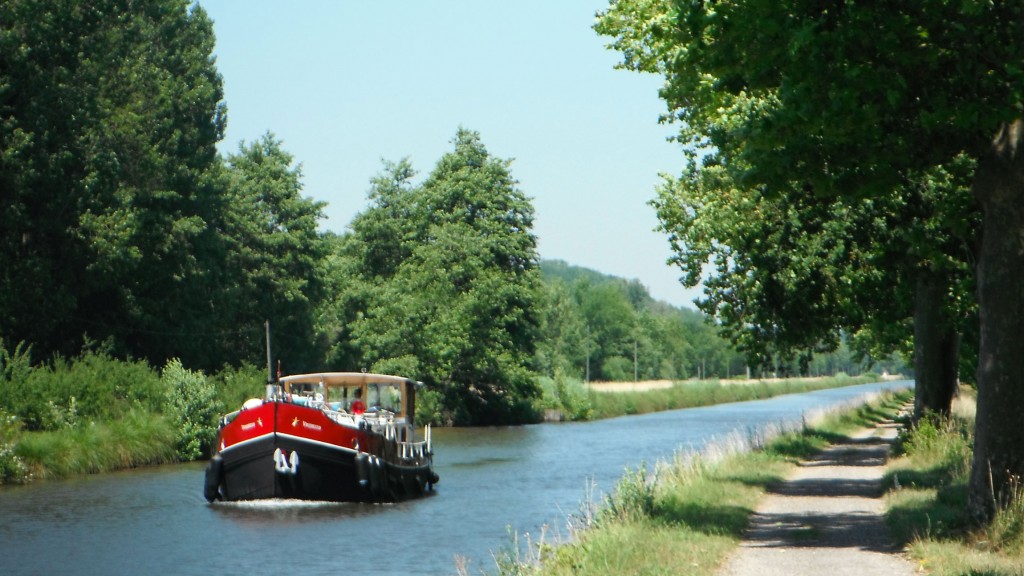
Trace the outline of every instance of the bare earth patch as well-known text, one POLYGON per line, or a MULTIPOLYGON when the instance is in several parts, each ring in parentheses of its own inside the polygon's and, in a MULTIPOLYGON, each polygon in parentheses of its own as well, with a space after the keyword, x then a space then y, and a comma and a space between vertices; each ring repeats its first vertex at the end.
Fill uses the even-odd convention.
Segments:
POLYGON ((670 388, 676 383, 671 380, 647 380, 649 381, 629 382, 624 382, 620 381, 614 382, 591 382, 587 384, 590 389, 599 392, 640 392, 659 389, 670 388))
POLYGON ((909 576, 916 573, 914 565, 894 546, 884 518, 881 481, 891 444, 897 433, 896 425, 889 423, 874 429, 864 429, 844 443, 835 445, 800 466, 793 476, 773 490, 761 503, 753 516, 743 543, 727 560, 719 574, 723 576, 792 576, 796 575, 861 576, 909 576))

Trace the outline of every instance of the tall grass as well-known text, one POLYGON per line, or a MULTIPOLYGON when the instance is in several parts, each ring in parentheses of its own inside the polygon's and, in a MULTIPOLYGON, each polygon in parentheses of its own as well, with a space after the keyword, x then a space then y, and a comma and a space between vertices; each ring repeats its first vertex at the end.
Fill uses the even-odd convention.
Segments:
POLYGON ((149 411, 160 411, 164 402, 163 389, 158 372, 142 361, 124 361, 115 359, 101 346, 86 349, 76 358, 55 357, 48 362, 36 365, 29 365, 29 350, 21 345, 15 347, 14 352, 8 352, 0 340, 0 409, 18 417, 25 431, 55 431, 89 421, 99 422, 116 419, 129 410, 137 408, 149 411))
POLYGON ((537 380, 541 391, 541 397, 537 404, 538 412, 549 410, 558 412, 562 419, 573 421, 589 420, 593 418, 592 394, 583 384, 581 380, 570 378, 561 374, 557 374, 553 377, 542 377, 537 380))
POLYGON ((977 526, 967 515, 967 498, 974 425, 973 400, 968 394, 954 406, 955 417, 946 421, 931 417, 922 419, 917 426, 906 431, 900 442, 901 456, 891 463, 886 479, 890 491, 887 495, 888 517, 895 534, 908 544, 908 550, 923 568, 936 576, 973 575, 995 576, 1024 574, 1024 491, 1018 490, 1008 505, 999 511, 988 526, 977 526))
POLYGON ((165 418, 135 409, 130 411, 120 419, 108 422, 90 424, 60 431, 34 433, 24 435, 15 449, 16 454, 29 466, 38 477, 50 479, 85 473, 96 473, 176 461, 175 430, 165 418))
POLYGON ((0 484, 25 482, 30 480, 29 470, 23 459, 15 453, 16 440, 20 434, 21 424, 17 417, 0 410, 0 484))

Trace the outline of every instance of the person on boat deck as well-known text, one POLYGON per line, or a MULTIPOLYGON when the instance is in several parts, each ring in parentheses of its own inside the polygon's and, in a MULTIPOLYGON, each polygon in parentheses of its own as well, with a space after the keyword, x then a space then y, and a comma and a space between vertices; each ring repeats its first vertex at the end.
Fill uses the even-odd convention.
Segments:
POLYGON ((354 394, 354 399, 350 407, 350 411, 354 414, 360 414, 364 413, 366 408, 365 405, 361 399, 362 392, 361 388, 356 388, 354 394))

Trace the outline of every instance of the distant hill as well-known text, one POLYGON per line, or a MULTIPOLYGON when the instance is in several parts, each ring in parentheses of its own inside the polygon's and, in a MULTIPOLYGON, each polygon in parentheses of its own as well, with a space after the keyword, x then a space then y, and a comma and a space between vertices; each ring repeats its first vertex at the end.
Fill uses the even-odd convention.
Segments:
POLYGON ((637 279, 628 280, 617 276, 607 274, 588 268, 571 264, 559 259, 541 260, 540 265, 542 275, 545 280, 559 280, 571 285, 581 282, 594 286, 605 284, 616 284, 626 294, 636 310, 647 310, 656 314, 678 313, 683 315, 687 320, 700 321, 704 320, 704 315, 689 308, 676 306, 661 300, 657 300, 652 297, 647 287, 637 279))
POLYGON ((586 281, 592 284, 600 284, 608 282, 625 282, 624 279, 611 275, 605 274, 589 268, 570 264, 563 260, 557 259, 552 260, 541 260, 540 265, 541 271, 545 278, 557 278, 571 284, 581 280, 586 281))

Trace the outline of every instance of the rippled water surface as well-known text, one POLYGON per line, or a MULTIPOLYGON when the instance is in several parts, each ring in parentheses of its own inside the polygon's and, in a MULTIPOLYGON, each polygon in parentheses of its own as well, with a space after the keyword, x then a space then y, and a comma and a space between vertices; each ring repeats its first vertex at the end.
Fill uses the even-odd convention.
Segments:
POLYGON ((566 518, 578 510, 591 485, 600 493, 611 490, 626 468, 669 458, 679 449, 697 449, 735 433, 744 435, 772 424, 797 421, 807 412, 855 400, 880 389, 907 386, 909 381, 849 387, 764 400, 611 419, 598 422, 499 428, 434 429, 435 464, 441 479, 434 494, 418 500, 389 505, 342 504, 281 501, 207 504, 202 496, 203 466, 193 463, 0 489, 0 574, 299 574, 306 576, 321 574, 455 574, 456 555, 464 558, 473 574, 493 569, 492 553, 510 545, 509 530, 536 535, 545 524, 549 534, 565 533, 566 518))

